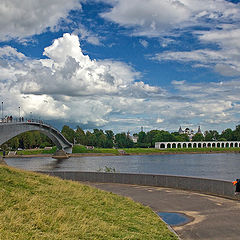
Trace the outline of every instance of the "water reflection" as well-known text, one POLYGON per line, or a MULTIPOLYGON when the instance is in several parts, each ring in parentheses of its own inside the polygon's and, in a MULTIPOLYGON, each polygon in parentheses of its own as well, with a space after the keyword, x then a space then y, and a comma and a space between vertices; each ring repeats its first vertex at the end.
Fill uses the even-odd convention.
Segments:
POLYGON ((158 213, 157 213, 165 222, 171 226, 176 226, 183 225, 191 221, 191 219, 184 214, 180 213, 168 212, 160 212, 158 213))
POLYGON ((46 157, 28 158, 7 158, 6 161, 8 165, 29 170, 40 170, 71 171, 89 171, 94 172, 105 168, 105 166, 116 169, 116 172, 131 173, 162 174, 176 175, 191 176, 224 180, 232 180, 240 177, 240 154, 232 153, 226 154, 178 154, 164 155, 120 156, 73 157, 63 160, 58 160, 46 157))

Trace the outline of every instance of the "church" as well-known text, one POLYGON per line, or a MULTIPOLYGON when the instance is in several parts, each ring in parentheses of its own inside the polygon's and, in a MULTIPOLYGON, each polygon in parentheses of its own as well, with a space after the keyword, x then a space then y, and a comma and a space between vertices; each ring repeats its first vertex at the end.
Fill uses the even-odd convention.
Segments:
MULTIPOLYGON (((195 134, 193 130, 191 128, 191 131, 188 127, 186 128, 184 129, 186 130, 182 130, 181 125, 178 131, 179 134, 187 134, 189 137, 191 141, 192 138, 195 134)), ((198 129, 196 133, 198 133, 203 134, 201 130, 200 126, 198 126, 198 129)))

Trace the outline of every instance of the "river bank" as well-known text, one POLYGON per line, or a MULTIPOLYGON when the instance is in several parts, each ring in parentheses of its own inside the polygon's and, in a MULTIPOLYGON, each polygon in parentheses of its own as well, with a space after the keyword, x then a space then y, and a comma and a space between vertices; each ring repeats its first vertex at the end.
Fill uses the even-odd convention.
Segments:
POLYGON ((177 240, 177 238, 151 209, 138 203, 133 202, 133 200, 110 193, 99 190, 95 188, 78 183, 79 182, 68 181, 36 173, 19 170, 10 167, 0 166, 1 207, 1 215, 0 222, 1 226, 0 239, 16 239, 20 240, 31 239, 114 239, 118 240, 125 239, 140 239, 144 240, 161 239, 168 239, 177 240))
MULTIPOLYGON (((124 149, 124 154, 115 151, 115 152, 100 152, 72 153, 67 155, 70 157, 78 157, 99 156, 111 156, 132 155, 159 155, 178 154, 206 154, 227 153, 240 153, 240 148, 220 148, 216 149, 210 148, 182 149, 167 149, 163 150, 155 149, 136 149, 132 148, 134 149, 124 149)), ((5 158, 22 158, 43 157, 52 157, 53 154, 40 154, 36 152, 34 155, 32 151, 28 154, 26 150, 24 153, 25 154, 7 155, 6 154, 5 158)))

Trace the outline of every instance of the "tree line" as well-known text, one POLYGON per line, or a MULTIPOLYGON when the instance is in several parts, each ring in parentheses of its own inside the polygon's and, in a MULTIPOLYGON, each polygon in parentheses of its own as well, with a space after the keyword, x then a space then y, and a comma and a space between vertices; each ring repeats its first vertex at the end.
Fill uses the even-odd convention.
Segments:
POLYGON ((25 149, 42 148, 47 147, 54 146, 54 143, 51 141, 52 140, 42 133, 38 131, 29 131, 31 132, 26 132, 19 135, 13 138, 2 145, 1 148, 5 150, 10 149, 16 150, 19 149, 25 149))
MULTIPOLYGON (((180 134, 177 132, 170 132, 162 130, 152 130, 148 132, 141 131, 132 135, 137 138, 137 143, 134 143, 131 137, 125 132, 121 133, 114 134, 112 130, 108 130, 104 131, 100 129, 94 129, 92 133, 89 131, 85 132, 78 126, 76 130, 71 129, 70 127, 65 125, 62 129, 62 134, 72 143, 80 144, 85 145, 90 145, 95 147, 110 148, 115 147, 120 148, 145 147, 155 147, 155 142, 186 142, 190 141, 190 137, 186 134, 180 134)), ((203 134, 201 133, 197 133, 192 137, 191 141, 240 141, 240 124, 233 130, 229 128, 219 133, 215 130, 211 130, 207 131, 203 134)))
MULTIPOLYGON (((115 134, 112 130, 107 130, 95 129, 91 132, 89 131, 85 131, 78 126, 75 130, 66 125, 64 125, 61 132, 66 138, 70 143, 92 146, 102 148, 124 148, 141 147, 139 148, 155 147, 155 142, 187 142, 191 140, 187 134, 180 134, 177 132, 170 132, 162 130, 152 130, 148 132, 141 131, 132 135, 137 139, 137 143, 134 143, 132 138, 129 134, 124 132, 115 134)), ((15 137, 4 144, 4 148, 16 149, 20 148, 24 149, 37 148, 43 148, 47 146, 54 146, 53 142, 45 135, 38 131, 29 132, 23 133, 15 137)), ((191 141, 240 141, 240 124, 233 130, 229 128, 219 133, 215 130, 211 130, 207 131, 203 134, 197 133, 192 137, 191 141)))

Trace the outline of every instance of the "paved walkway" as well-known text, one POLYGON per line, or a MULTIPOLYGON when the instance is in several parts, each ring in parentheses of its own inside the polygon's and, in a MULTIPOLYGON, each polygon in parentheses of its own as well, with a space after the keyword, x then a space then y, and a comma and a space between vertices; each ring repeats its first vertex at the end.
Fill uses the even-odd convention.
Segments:
POLYGON ((240 202, 232 200, 202 194, 179 190, 165 188, 133 185, 122 184, 102 183, 88 183, 88 184, 107 191, 132 198, 134 200, 150 207, 156 212, 176 212, 183 213, 190 217, 192 221, 184 225, 173 227, 182 240, 198 239, 205 240, 240 240, 240 202))

